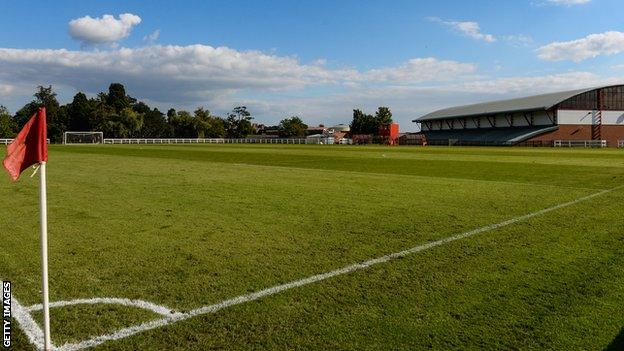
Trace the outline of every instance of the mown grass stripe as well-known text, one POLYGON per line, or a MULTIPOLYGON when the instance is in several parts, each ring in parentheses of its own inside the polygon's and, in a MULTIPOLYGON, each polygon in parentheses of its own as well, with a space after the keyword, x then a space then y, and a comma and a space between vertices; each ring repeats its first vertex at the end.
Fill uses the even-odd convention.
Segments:
POLYGON ((96 346, 109 341, 122 339, 142 332, 168 325, 200 315, 214 313, 225 308, 256 300, 288 290, 318 282, 334 277, 347 274, 379 264, 410 255, 445 244, 497 229, 585 201, 624 188, 624 186, 619 186, 582 197, 544 209, 497 223, 478 228, 473 230, 420 245, 401 251, 347 266, 331 271, 319 274, 284 284, 278 285, 252 293, 238 296, 212 305, 201 307, 185 313, 155 320, 138 325, 122 329, 113 333, 99 336, 77 343, 68 343, 62 346, 57 350, 66 351, 79 350, 96 346))

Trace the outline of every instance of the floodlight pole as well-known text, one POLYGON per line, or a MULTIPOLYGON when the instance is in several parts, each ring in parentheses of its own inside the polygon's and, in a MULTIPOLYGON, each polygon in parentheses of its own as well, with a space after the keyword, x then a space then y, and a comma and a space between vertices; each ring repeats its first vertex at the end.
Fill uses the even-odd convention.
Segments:
POLYGON ((44 351, 51 351, 50 323, 49 308, 48 275, 48 259, 47 236, 47 204, 46 181, 46 162, 41 160, 40 165, 40 231, 41 253, 42 279, 42 295, 44 334, 44 351))

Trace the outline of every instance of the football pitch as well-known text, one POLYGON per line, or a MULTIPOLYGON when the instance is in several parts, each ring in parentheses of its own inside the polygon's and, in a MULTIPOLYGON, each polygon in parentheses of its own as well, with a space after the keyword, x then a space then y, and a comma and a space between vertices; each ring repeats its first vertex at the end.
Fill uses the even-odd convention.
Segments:
MULTIPOLYGON (((50 146, 48 169, 49 268, 52 340, 59 350, 166 350, 251 349, 386 350, 403 349, 472 350, 622 350, 624 344, 624 150, 555 149, 276 145, 146 145, 50 146)), ((18 183, 0 182, 0 196, 4 204, 0 221, 0 279, 11 281, 14 301, 13 340, 15 350, 35 350, 41 321, 38 201, 38 181, 26 171, 18 183)))

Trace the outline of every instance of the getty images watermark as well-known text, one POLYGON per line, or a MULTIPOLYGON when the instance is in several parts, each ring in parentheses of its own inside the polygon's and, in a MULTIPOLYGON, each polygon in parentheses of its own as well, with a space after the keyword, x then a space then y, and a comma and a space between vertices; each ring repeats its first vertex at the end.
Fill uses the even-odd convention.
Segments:
POLYGON ((11 286, 11 282, 5 281, 2 284, 2 335, 2 344, 3 348, 11 348, 11 286))

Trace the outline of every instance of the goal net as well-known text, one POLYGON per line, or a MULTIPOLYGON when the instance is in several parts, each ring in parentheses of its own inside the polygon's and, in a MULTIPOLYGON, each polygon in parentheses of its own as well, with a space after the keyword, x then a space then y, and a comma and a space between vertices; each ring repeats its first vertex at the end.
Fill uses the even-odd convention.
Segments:
POLYGON ((64 133, 63 144, 103 144, 104 140, 103 136, 103 132, 82 132, 68 131, 64 133))

